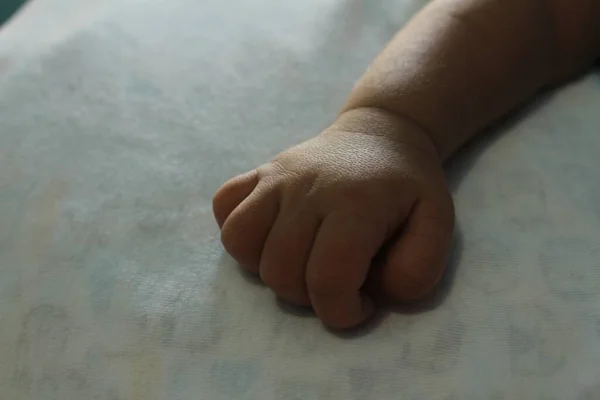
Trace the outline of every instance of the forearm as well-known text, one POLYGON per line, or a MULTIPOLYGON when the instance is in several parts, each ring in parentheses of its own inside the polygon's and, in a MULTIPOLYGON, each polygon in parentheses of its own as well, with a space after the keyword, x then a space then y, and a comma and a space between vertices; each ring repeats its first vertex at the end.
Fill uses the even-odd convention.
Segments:
POLYGON ((542 88, 560 81, 585 69, 600 53, 600 33, 594 33, 600 25, 600 0, 434 0, 405 27, 374 62, 358 83, 343 110, 362 108, 376 108, 411 120, 422 127, 430 136, 442 159, 446 159, 468 139, 542 88))

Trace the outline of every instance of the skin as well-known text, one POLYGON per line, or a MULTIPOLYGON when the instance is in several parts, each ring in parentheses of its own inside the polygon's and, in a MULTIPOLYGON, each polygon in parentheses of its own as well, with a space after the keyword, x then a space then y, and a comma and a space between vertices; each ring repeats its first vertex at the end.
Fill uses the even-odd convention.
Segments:
POLYGON ((214 211, 226 250, 245 268, 258 275, 282 300, 311 307, 324 324, 333 328, 351 328, 363 322, 375 312, 374 296, 393 303, 417 300, 428 294, 436 285, 444 271, 454 225, 453 203, 443 173, 442 163, 473 136, 543 88, 562 82, 586 70, 600 56, 600 0, 434 0, 401 30, 360 79, 335 123, 316 137, 281 153, 273 161, 225 183, 214 196, 214 211), (381 265, 373 269, 373 258, 383 252, 381 265))

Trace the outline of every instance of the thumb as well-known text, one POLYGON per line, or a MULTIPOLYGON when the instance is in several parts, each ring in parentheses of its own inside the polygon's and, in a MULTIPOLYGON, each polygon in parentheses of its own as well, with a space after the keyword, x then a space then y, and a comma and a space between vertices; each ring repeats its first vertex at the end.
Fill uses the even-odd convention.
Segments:
POLYGON ((422 201, 417 204, 410 215, 402 232, 390 245, 385 255, 383 264, 376 272, 377 289, 385 300, 393 302, 404 302, 422 299, 432 291, 440 280, 446 267, 447 257, 451 245, 454 225, 454 211, 451 198, 448 196, 447 200, 433 202, 429 201, 422 201))

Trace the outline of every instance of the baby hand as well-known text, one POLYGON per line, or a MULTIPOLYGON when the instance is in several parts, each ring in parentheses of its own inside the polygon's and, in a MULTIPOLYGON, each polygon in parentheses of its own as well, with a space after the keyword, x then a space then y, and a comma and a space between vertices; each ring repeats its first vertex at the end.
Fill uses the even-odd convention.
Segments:
POLYGON ((343 113, 335 124, 317 137, 282 153, 269 163, 225 183, 214 197, 214 212, 222 231, 222 239, 225 249, 246 269, 259 274, 261 278, 280 298, 299 305, 311 306, 324 324, 334 328, 349 328, 361 323, 375 312, 374 302, 363 289, 367 276, 374 281, 377 294, 391 301, 407 301, 421 298, 433 289, 443 273, 454 224, 453 204, 447 188, 440 160, 428 135, 410 122, 373 109, 359 109, 343 113), (378 276, 369 276, 373 258, 385 244, 386 248, 383 265, 374 272, 378 276))

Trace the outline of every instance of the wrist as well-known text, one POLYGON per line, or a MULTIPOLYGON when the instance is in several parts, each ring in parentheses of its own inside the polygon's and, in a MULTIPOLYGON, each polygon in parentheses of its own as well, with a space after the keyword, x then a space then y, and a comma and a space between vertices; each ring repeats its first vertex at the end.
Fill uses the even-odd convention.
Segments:
POLYGON ((356 133, 374 135, 384 137, 403 146, 410 146, 428 154, 434 157, 441 163, 446 159, 438 148, 430 133, 417 122, 409 118, 379 107, 358 107, 343 110, 329 129, 325 130, 324 135, 330 130, 340 132, 356 133))

